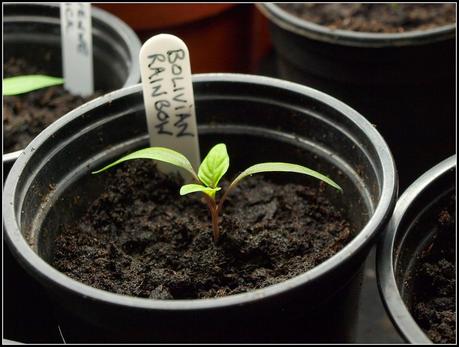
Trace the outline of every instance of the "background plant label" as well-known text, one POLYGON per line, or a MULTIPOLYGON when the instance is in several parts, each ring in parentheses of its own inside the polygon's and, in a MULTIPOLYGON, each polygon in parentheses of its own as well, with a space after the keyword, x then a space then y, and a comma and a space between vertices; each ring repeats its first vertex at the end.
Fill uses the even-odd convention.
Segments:
MULTIPOLYGON (((200 164, 200 155, 195 110, 190 61, 188 48, 182 40, 172 35, 166 34, 159 34, 146 41, 140 50, 139 57, 145 107, 151 146, 157 146, 170 148, 179 152, 186 156, 197 172, 200 164)), ((188 179, 190 175, 169 164, 158 163, 158 168, 162 171, 167 173, 179 171, 184 178, 188 179)))
POLYGON ((64 83, 64 87, 73 94, 84 96, 90 95, 94 92, 93 71, 92 27, 91 18, 91 3, 60 3, 61 30, 62 50, 62 56, 64 83))

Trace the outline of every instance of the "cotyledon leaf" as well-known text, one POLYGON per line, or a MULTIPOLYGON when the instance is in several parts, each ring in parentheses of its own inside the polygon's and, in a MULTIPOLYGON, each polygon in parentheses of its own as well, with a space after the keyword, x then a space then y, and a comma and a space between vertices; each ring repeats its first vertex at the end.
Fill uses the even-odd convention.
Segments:
POLYGON ((136 159, 149 159, 156 160, 174 165, 178 167, 182 168, 186 170, 197 180, 197 176, 193 169, 191 164, 185 156, 175 151, 168 148, 160 147, 149 147, 129 154, 111 163, 99 170, 93 172, 91 173, 96 174, 102 172, 114 166, 126 161, 136 159))
POLYGON ((318 172, 303 166, 295 164, 279 162, 268 162, 254 165, 250 167, 237 176, 235 180, 231 183, 231 187, 232 186, 236 185, 239 181, 247 176, 252 175, 257 173, 268 172, 287 172, 298 173, 308 175, 318 179, 326 183, 340 191, 343 189, 336 183, 332 180, 326 176, 318 172))
POLYGON ((64 79, 62 78, 43 75, 25 75, 21 76, 10 77, 3 79, 3 95, 8 96, 17 95, 48 87, 56 85, 60 85, 64 83, 64 79))

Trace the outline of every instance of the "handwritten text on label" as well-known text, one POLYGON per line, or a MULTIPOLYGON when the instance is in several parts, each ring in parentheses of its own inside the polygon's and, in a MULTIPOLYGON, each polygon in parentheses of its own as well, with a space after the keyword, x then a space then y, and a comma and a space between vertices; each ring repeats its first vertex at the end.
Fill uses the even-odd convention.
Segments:
POLYGON ((182 49, 166 51, 166 54, 153 54, 148 56, 149 62, 148 67, 150 71, 148 78, 151 89, 151 95, 155 100, 154 106, 159 123, 155 126, 158 130, 158 134, 165 134, 178 137, 187 136, 196 136, 190 130, 186 119, 192 116, 188 110, 189 101, 186 99, 184 91, 186 86, 183 82, 185 77, 181 76, 183 70, 181 64, 185 57, 185 53, 182 49), (171 74, 170 81, 172 84, 172 95, 168 96, 168 90, 164 87, 165 73, 168 69, 171 74), (166 98, 161 98, 161 96, 166 96, 171 97, 176 103, 173 109, 170 101, 166 98))

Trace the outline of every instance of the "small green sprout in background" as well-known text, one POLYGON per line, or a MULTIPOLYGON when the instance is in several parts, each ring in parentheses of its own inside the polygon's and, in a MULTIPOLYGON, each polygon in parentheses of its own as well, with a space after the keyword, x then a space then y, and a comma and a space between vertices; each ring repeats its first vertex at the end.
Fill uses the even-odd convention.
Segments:
POLYGON ((308 175, 319 179, 340 191, 342 191, 341 187, 333 181, 320 173, 300 165, 280 162, 269 162, 257 164, 250 167, 238 175, 230 184, 218 203, 215 198, 216 192, 222 189, 217 185, 229 168, 229 158, 225 144, 216 144, 209 152, 199 167, 198 174, 196 174, 187 158, 181 154, 173 150, 162 147, 152 147, 139 150, 123 157, 99 170, 91 173, 96 174, 106 170, 125 161, 136 159, 151 159, 171 164, 184 169, 190 173, 194 179, 195 183, 183 185, 180 190, 180 195, 184 195, 196 192, 201 192, 203 193, 211 215, 213 236, 214 242, 217 242, 220 236, 219 221, 219 215, 221 211, 225 200, 227 196, 242 179, 253 174, 265 172, 290 172, 308 175))
POLYGON ((389 4, 392 10, 394 11, 398 11, 400 10, 400 6, 399 3, 391 3, 389 4))
POLYGON ((64 83, 64 79, 62 78, 43 75, 25 75, 21 76, 10 77, 3 79, 3 96, 12 96, 26 93, 51 86, 60 85, 64 83))

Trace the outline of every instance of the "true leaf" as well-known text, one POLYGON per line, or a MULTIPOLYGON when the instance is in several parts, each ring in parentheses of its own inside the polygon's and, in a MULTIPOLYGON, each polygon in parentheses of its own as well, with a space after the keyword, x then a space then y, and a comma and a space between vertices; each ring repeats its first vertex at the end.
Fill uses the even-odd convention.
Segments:
POLYGON ((201 181, 202 182, 209 187, 215 188, 218 184, 223 175, 226 173, 229 167, 229 158, 225 144, 217 144, 211 149, 199 167, 198 176, 201 181))
POLYGON ((96 174, 102 172, 114 166, 126 161, 136 159, 149 159, 156 160, 167 163, 171 164, 184 169, 191 173, 194 178, 197 179, 196 174, 192 168, 191 164, 185 156, 173 150, 167 148, 161 147, 151 147, 142 149, 127 155, 104 167, 103 168, 91 173, 96 174))
POLYGON ((212 188, 197 184, 188 184, 183 186, 182 186, 180 190, 180 195, 184 195, 196 192, 202 192, 212 197, 212 199, 215 195, 216 191, 220 190, 221 188, 220 187, 214 188, 212 188))
POLYGON ((231 183, 231 187, 235 185, 242 179, 247 176, 252 175, 257 173, 268 172, 287 172, 298 173, 308 175, 323 181, 342 192, 342 189, 339 185, 329 178, 318 172, 303 166, 295 164, 279 162, 268 162, 254 165, 250 167, 237 176, 235 180, 231 183))
POLYGON ((25 75, 21 76, 11 77, 3 79, 3 96, 9 96, 21 94, 48 87, 56 85, 64 84, 64 79, 62 78, 43 75, 25 75))

